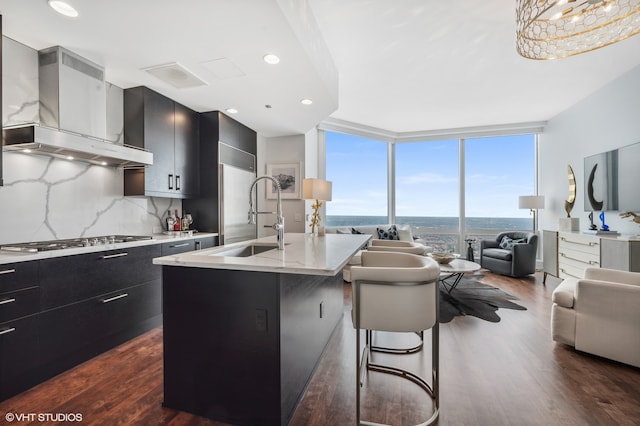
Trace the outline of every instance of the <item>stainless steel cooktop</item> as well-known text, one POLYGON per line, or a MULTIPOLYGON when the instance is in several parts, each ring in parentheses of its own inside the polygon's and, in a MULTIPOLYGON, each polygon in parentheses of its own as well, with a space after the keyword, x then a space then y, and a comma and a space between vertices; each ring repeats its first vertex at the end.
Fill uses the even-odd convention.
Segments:
POLYGON ((114 235, 113 235, 104 236, 56 240, 21 243, 6 244, 0 245, 0 251, 23 252, 29 252, 33 253, 43 251, 57 250, 69 248, 108 245, 112 244, 145 240, 152 240, 151 236, 114 235))

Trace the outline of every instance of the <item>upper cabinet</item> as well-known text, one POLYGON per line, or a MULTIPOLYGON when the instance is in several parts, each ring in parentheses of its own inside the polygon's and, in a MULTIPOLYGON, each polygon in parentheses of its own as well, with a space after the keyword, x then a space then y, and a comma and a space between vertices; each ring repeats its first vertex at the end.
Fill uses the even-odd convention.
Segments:
POLYGON ((145 168, 125 170, 124 194, 129 196, 138 195, 174 198, 187 198, 196 197, 199 192, 199 168, 198 164, 199 140, 199 114, 188 108, 148 88, 141 86, 124 90, 124 140, 125 144, 147 149, 154 154, 154 164, 145 168))

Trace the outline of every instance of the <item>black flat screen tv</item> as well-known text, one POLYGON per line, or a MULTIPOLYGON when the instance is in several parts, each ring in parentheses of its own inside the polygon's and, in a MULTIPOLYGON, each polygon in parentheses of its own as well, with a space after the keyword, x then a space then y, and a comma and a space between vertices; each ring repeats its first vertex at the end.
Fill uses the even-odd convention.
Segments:
POLYGON ((640 142, 613 150, 586 157, 584 161, 584 188, 585 200, 584 205, 585 211, 640 211, 640 142))

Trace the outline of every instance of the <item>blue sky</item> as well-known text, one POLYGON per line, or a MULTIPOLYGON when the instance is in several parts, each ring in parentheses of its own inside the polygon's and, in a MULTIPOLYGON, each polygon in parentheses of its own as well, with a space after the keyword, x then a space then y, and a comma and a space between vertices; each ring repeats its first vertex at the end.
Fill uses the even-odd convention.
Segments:
MULTIPOLYGON (((465 141, 466 197, 466 217, 529 217, 529 211, 518 209, 518 195, 533 195, 534 187, 534 135, 524 135, 469 139, 465 141)), ((458 216, 459 184, 458 140, 441 141, 402 143, 396 144, 396 216, 458 216)), ((386 216, 387 184, 387 143, 339 133, 327 132, 327 179, 333 181, 333 200, 327 204, 327 215, 357 215, 386 216)))

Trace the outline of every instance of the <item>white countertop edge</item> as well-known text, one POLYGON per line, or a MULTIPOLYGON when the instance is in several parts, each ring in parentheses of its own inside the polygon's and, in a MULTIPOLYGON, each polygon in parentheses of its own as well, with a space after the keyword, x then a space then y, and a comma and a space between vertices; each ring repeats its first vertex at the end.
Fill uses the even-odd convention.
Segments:
POLYGON ((275 237, 267 237, 186 253, 161 257, 153 260, 154 264, 169 266, 246 271, 333 276, 337 274, 371 237, 370 235, 348 235, 332 234, 321 237, 313 237, 307 234, 299 234, 294 233, 285 235, 285 250, 281 251, 276 249, 254 255, 249 257, 215 256, 216 253, 251 244, 257 245, 274 244, 276 241, 275 237))
POLYGON ((153 239, 112 244, 54 250, 33 253, 17 252, 0 252, 0 264, 6 264, 29 261, 84 254, 114 250, 124 249, 134 247, 158 244, 175 241, 182 241, 205 238, 219 235, 216 233, 202 233, 198 232, 190 236, 184 234, 178 235, 173 235, 157 234, 151 235, 153 239))

